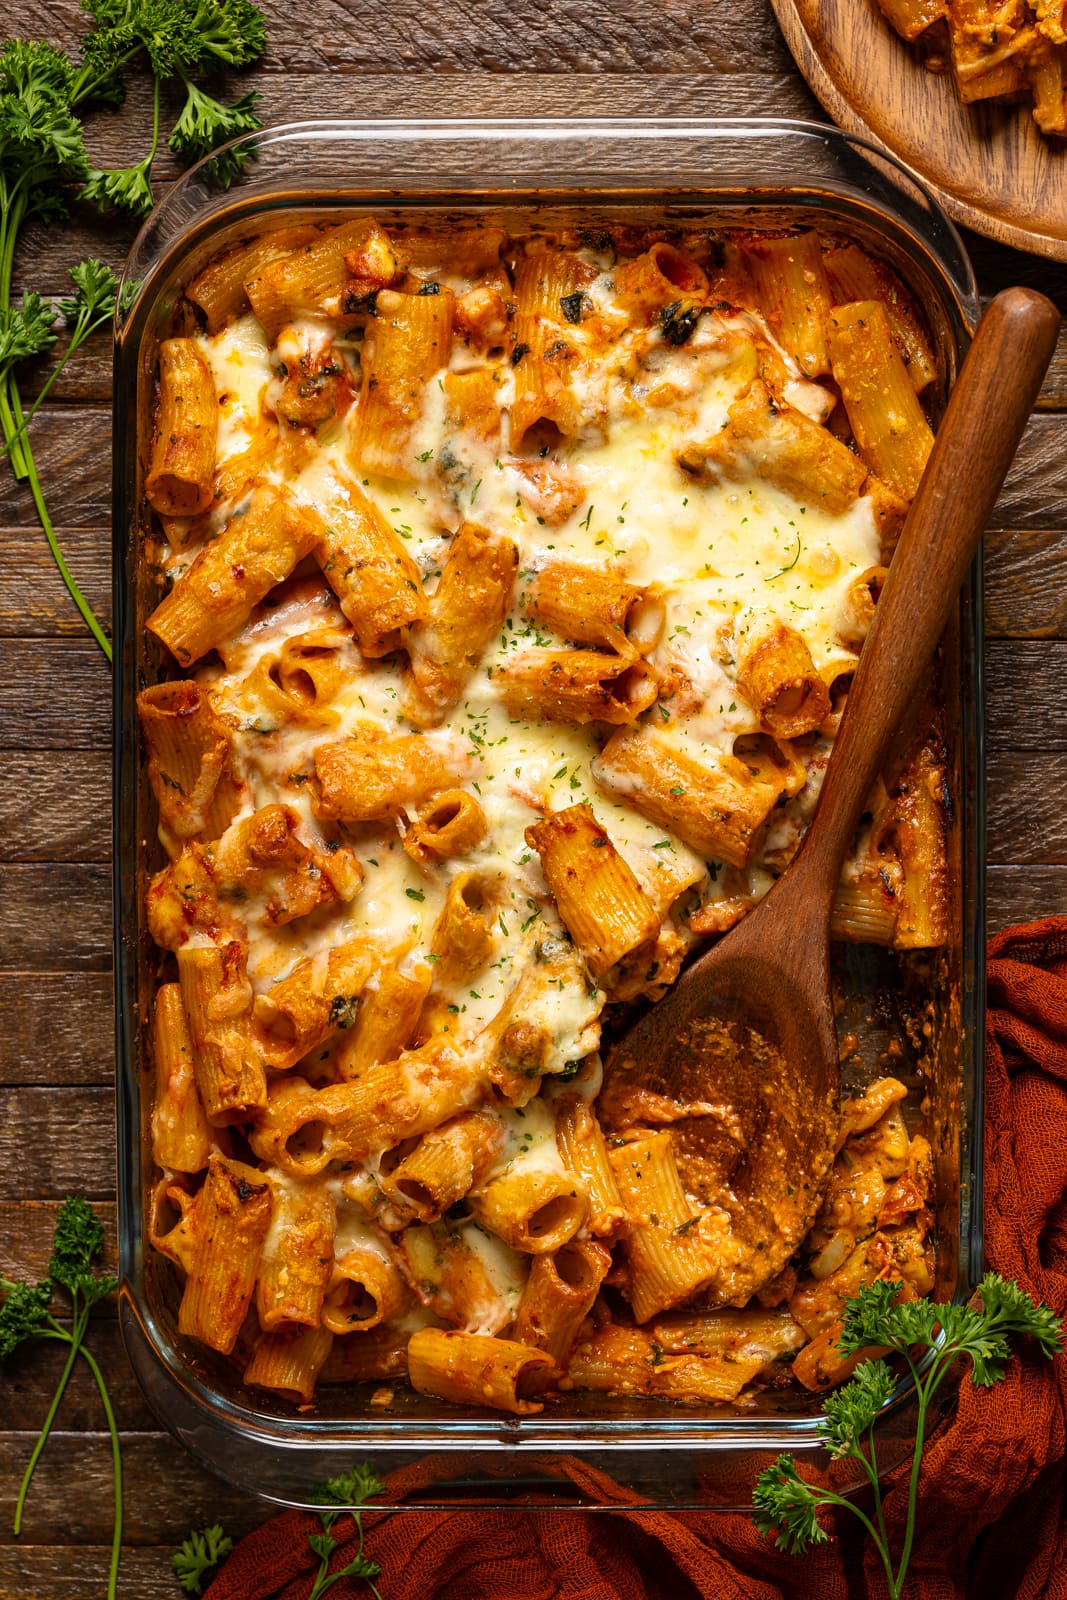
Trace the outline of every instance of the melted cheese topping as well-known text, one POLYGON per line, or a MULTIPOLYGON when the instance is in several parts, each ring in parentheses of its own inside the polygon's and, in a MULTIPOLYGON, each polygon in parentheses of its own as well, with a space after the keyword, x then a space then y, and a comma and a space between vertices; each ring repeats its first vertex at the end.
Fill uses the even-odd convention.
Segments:
MULTIPOLYGON (((598 411, 597 429, 554 452, 554 466, 579 486, 579 504, 554 527, 533 510, 521 465, 469 431, 447 432, 442 387, 431 380, 410 450, 411 482, 399 483, 362 474, 359 481, 411 552, 431 594, 454 527, 466 516, 513 539, 519 547, 520 579, 559 559, 655 588, 666 604, 666 626, 649 660, 661 674, 680 673, 692 684, 697 709, 667 722, 655 707, 646 715, 672 743, 712 768, 760 723, 722 662, 721 629, 754 610, 801 633, 817 668, 848 658, 835 629, 850 581, 879 560, 878 536, 867 499, 838 516, 797 500, 758 477, 719 484, 692 481, 674 461, 680 440, 720 430, 731 401, 747 386, 748 368, 737 357, 750 317, 725 322, 708 314, 687 346, 666 345, 656 329, 624 332, 619 341, 640 363, 632 380, 595 368, 574 385, 598 411), (671 406, 646 405, 647 393, 663 382, 671 385, 671 406)), ((501 1007, 530 958, 537 932, 556 921, 538 861, 522 835, 543 812, 586 801, 645 889, 654 894, 657 879, 704 876, 704 866, 686 844, 597 787, 589 768, 604 739, 599 729, 514 719, 502 702, 492 669, 530 649, 563 643, 516 607, 442 726, 426 733, 478 797, 490 823, 487 838, 474 852, 427 878, 404 853, 395 825, 353 842, 365 870, 364 887, 343 916, 279 930, 251 944, 250 975, 257 989, 269 985, 309 953, 361 935, 410 967, 431 956, 430 938, 455 871, 470 868, 500 885, 492 957, 470 982, 444 988, 459 1040, 471 1039, 501 1007)), ((284 781, 293 770, 310 770, 316 743, 338 741, 362 722, 409 732, 400 712, 406 659, 362 660, 353 646, 351 680, 331 704, 341 721, 327 732, 271 725, 248 688, 258 660, 276 654, 283 637, 306 629, 309 618, 298 610, 245 628, 222 674, 206 668, 219 706, 241 720, 240 740, 256 808, 280 798, 303 813, 308 839, 319 836, 308 799, 284 781)), ((227 401, 219 442, 220 459, 247 447, 246 423, 272 383, 271 357, 257 322, 249 314, 201 343, 227 401)), ((556 1041, 552 1070, 596 1046, 595 1019, 604 1001, 547 989, 543 997, 556 1041)), ((350 425, 321 431, 308 464, 287 479, 298 499, 321 509, 328 475, 351 476, 350 425)), ((813 797, 805 793, 785 805, 774 826, 798 838, 813 797)), ((594 285, 600 304, 611 304, 607 276, 594 285)), ((703 892, 715 898, 716 864, 703 892)), ((470 357, 457 340, 452 365, 470 357)))

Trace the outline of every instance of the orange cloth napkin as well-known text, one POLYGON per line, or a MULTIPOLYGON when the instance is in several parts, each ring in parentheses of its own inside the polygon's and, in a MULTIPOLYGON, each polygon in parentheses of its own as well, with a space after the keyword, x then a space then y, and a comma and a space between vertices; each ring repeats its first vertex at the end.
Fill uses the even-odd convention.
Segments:
MULTIPOLYGON (((874 1550, 864 1549, 857 1520, 841 1512, 831 1542, 798 1559, 780 1553, 740 1514, 621 1509, 608 1514, 535 1509, 501 1513, 473 1511, 365 1513, 366 1555, 381 1563, 382 1600, 803 1600, 882 1600, 886 1588, 874 1550)), ((928 1445, 924 1455, 918 1530, 907 1587, 908 1600, 1067 1600, 1067 1358, 1034 1356, 1013 1363, 1005 1380, 979 1391, 965 1378, 954 1418, 928 1445)), ((1067 919, 1047 919, 1011 929, 994 939, 989 950, 985 1149, 985 1224, 988 1265, 1061 1313, 1067 1313, 1067 919)), ((306 1600, 317 1564, 306 1539, 321 1527, 315 1514, 293 1511, 276 1516, 241 1541, 207 1592, 208 1600, 306 1600)), ((903 1467, 890 1478, 886 1512, 894 1547, 898 1545, 905 1495, 903 1467)), ((356 1554, 354 1525, 346 1515, 334 1524, 336 1570, 356 1554)), ((432 1462, 394 1474, 389 1487, 398 1498, 432 1478, 432 1462)), ((336 1600, 369 1600, 365 1582, 345 1577, 329 1591, 336 1600)), ((570 1475, 605 1489, 605 1479, 572 1461, 570 1475)), ((608 1497, 623 1505, 632 1498, 617 1491, 608 1497)))

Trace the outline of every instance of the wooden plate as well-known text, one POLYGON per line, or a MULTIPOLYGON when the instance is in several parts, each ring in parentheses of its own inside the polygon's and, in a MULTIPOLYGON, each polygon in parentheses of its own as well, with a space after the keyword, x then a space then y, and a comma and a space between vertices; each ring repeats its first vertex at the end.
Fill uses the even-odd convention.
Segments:
POLYGON ((951 73, 936 75, 925 68, 915 46, 900 40, 873 0, 770 0, 780 28, 809 86, 838 125, 887 149, 927 183, 954 219, 1002 243, 1067 262, 1067 143, 1040 135, 1026 102, 984 102, 967 107, 960 102, 951 73))

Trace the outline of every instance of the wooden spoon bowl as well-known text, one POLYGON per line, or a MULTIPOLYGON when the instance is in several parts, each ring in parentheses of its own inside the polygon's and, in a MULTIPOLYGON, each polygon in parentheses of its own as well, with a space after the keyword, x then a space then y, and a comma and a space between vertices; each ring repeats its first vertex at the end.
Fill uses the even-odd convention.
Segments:
POLYGON ((811 825, 793 862, 756 909, 683 973, 673 989, 609 1050, 601 1102, 608 1126, 669 1122, 679 1151, 700 1150, 698 1161, 684 1163, 698 1200, 729 1213, 730 1246, 708 1278, 709 1303, 742 1305, 784 1266, 811 1227, 832 1162, 838 1134, 840 1081, 829 972, 829 923, 840 872, 870 788, 937 645, 1006 474, 1055 345, 1060 316, 1052 302, 1032 290, 1010 289, 997 296, 984 315, 949 401, 864 645, 811 825))

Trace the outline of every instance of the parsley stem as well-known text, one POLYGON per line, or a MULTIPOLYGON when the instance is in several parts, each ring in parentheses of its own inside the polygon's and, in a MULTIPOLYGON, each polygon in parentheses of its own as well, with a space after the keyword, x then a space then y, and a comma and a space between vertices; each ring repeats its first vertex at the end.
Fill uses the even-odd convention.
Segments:
POLYGON ((883 1544, 874 1525, 864 1511, 852 1501, 829 1490, 820 1489, 815 1492, 820 1504, 839 1506, 850 1511, 862 1522, 879 1552, 887 1578, 887 1582, 892 1600, 898 1600, 899 1591, 895 1586, 893 1572, 888 1550, 883 1544))
POLYGON ((107 1593, 107 1600, 116 1600, 118 1570, 121 1551, 123 1522, 123 1490, 121 1456, 117 1425, 104 1378, 94 1356, 82 1345, 79 1350, 94 1377, 103 1407, 109 1431, 113 1470, 114 1521, 107 1593))
POLYGON ((868 1430, 868 1450, 870 1473, 873 1489, 877 1525, 884 1545, 888 1551, 889 1545, 888 1536, 885 1524, 877 1465, 874 1419, 868 1430))
POLYGON ((54 559, 70 595, 109 663, 113 660, 112 646, 70 571, 62 554, 46 504, 32 453, 27 453, 29 485, 42 527, 54 559))
POLYGON ((23 1475, 13 1521, 13 1534, 20 1536, 25 1503, 35 1470, 54 1423, 58 1410, 78 1356, 81 1337, 83 1337, 88 1315, 87 1311, 79 1312, 75 1301, 72 1327, 69 1332, 55 1324, 57 1332, 43 1331, 41 1337, 58 1338, 69 1343, 67 1359, 44 1421, 23 1475))

